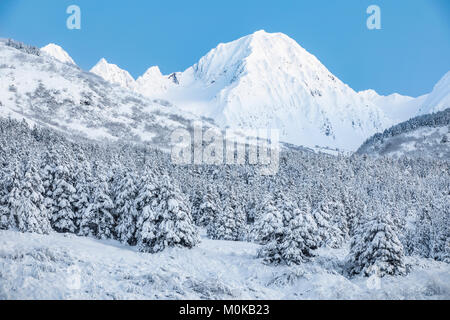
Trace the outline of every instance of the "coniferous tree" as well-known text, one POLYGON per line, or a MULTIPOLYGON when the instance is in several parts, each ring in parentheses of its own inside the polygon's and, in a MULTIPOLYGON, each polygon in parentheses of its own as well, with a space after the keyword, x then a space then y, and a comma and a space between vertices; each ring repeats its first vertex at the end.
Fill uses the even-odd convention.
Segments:
POLYGON ((236 219, 235 213, 233 210, 232 206, 226 201, 223 206, 221 212, 215 215, 212 220, 209 224, 207 228, 207 234, 210 239, 217 240, 235 241, 236 219))
POLYGON ((283 222, 283 217, 274 203, 274 199, 270 198, 259 208, 260 212, 257 214, 259 218, 255 223, 254 229, 256 234, 256 241, 263 245, 267 244, 273 241, 277 242, 282 236, 284 227, 283 222))
POLYGON ((9 177, 8 176, 9 171, 7 165, 3 166, 3 162, 1 165, 0 163, 0 230, 4 230, 9 229, 10 223, 9 218, 10 220, 10 213, 8 208, 7 207, 7 197, 9 193, 9 191, 7 185, 9 177))
POLYGON ((91 173, 91 169, 88 163, 85 161, 78 165, 75 184, 74 189, 75 187, 74 203, 73 201, 75 220, 74 218, 74 223, 77 229, 77 232, 80 233, 80 231, 83 219, 84 216, 89 215, 88 211, 92 200, 91 198, 93 193, 93 181, 91 173))
POLYGON ((1 219, 2 225, 2 229, 19 229, 19 226, 17 214, 18 211, 21 206, 21 190, 22 172, 17 161, 13 161, 11 165, 6 168, 4 175, 4 181, 2 203, 2 215, 1 219))
POLYGON ((285 233, 280 244, 282 261, 288 265, 295 264, 300 264, 305 261, 314 256, 313 250, 317 249, 319 241, 317 226, 310 212, 304 211, 296 208, 293 213, 293 217, 287 222, 287 226, 284 230, 285 233))
POLYGON ((320 239, 320 243, 319 246, 325 246, 329 244, 335 233, 334 227, 331 223, 331 219, 328 204, 325 202, 321 202, 318 207, 318 208, 313 211, 313 216, 318 229, 318 235, 320 239))
MULTIPOLYGON (((155 187, 157 188, 150 191, 152 199, 156 194, 156 199, 151 200, 147 205, 142 208, 142 213, 145 217, 145 221, 143 221, 138 240, 140 251, 154 253, 160 252, 169 247, 178 247, 191 248, 198 244, 199 240, 198 232, 192 220, 190 208, 186 199, 182 196, 181 191, 170 182, 168 177, 164 176, 155 187)), ((145 195, 139 195, 138 200, 142 205, 145 195)))
POLYGON ((2 224, 5 228, 12 229, 16 229, 22 232, 31 232, 43 234, 49 233, 51 229, 50 226, 48 213, 44 204, 44 200, 42 195, 43 191, 43 187, 39 173, 33 160, 29 160, 24 165, 24 174, 16 162, 9 172, 9 176, 7 179, 7 188, 8 192, 2 202, 6 210, 2 211, 8 213, 2 217, 2 224))
POLYGON ((115 234, 116 224, 113 214, 114 206, 113 202, 110 197, 110 193, 108 184, 104 177, 100 177, 94 192, 93 201, 90 207, 90 216, 94 225, 95 230, 95 236, 101 239, 111 239, 115 238, 115 234))
POLYGON ((388 214, 379 212, 361 222, 357 231, 351 241, 351 249, 349 258, 350 266, 350 274, 362 274, 366 276, 376 275, 382 277, 385 275, 402 275, 406 274, 406 269, 404 261, 403 247, 397 237, 397 231, 395 226, 388 214))
POLYGON ((135 231, 137 243, 140 251, 145 252, 153 252, 153 245, 152 241, 155 237, 154 228, 154 220, 156 215, 155 211, 158 204, 158 197, 157 178, 150 170, 146 170, 142 175, 138 185, 138 192, 135 205, 137 210, 136 231, 135 231))
POLYGON ((126 171, 122 176, 118 183, 115 200, 115 208, 118 219, 117 227, 116 229, 117 235, 121 242, 130 244, 131 245, 135 245, 137 241, 136 238, 136 227, 137 217, 136 200, 137 196, 136 179, 132 172, 126 171))
POLYGON ((344 206, 340 202, 336 200, 332 200, 332 201, 328 203, 329 213, 331 217, 331 222, 332 228, 330 231, 330 236, 328 244, 331 248, 341 248, 344 243, 348 238, 349 234, 349 230, 348 226, 347 217, 344 206))
POLYGON ((450 203, 449 198, 443 197, 445 198, 439 200, 435 207, 435 219, 433 226, 435 230, 433 231, 434 236, 432 248, 433 258, 439 261, 450 263, 450 203))
POLYGON ((201 204, 197 212, 197 218, 196 225, 204 227, 208 226, 212 222, 216 216, 221 214, 220 209, 220 197, 215 187, 209 186, 207 189, 206 193, 203 197, 201 204))
POLYGON ((53 196, 54 183, 56 168, 57 168, 58 158, 57 152, 54 146, 50 146, 44 153, 43 158, 41 162, 41 169, 40 169, 43 186, 43 191, 44 203, 50 215, 52 215, 54 203, 53 196))
POLYGON ((55 177, 53 183, 52 195, 53 203, 52 207, 53 211, 51 220, 53 229, 60 233, 68 232, 72 233, 76 232, 77 228, 75 224, 76 218, 74 211, 74 207, 76 191, 73 185, 73 178, 68 168, 61 165, 56 168, 55 173, 55 177))
MULTIPOLYGON (((281 264, 285 264, 290 265, 295 264, 299 264, 306 261, 313 256, 313 250, 317 249, 320 242, 319 231, 311 212, 310 207, 306 200, 300 201, 300 209, 287 198, 283 197, 282 199, 277 198, 276 204, 281 207, 272 208, 269 206, 268 217, 260 224, 262 230, 272 230, 276 231, 274 235, 266 234, 262 234, 266 241, 258 252, 258 257, 263 258, 266 263, 281 264), (278 212, 283 211, 283 216, 278 212), (271 222, 271 227, 266 225, 271 222)), ((275 193, 280 197, 281 193, 275 193)))

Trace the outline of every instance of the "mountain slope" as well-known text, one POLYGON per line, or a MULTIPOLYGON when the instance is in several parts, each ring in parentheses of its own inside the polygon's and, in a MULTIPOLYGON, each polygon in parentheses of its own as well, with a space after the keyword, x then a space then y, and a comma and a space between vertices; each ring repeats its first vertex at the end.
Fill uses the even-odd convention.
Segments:
POLYGON ((40 56, 27 53, 7 45, 5 41, 0 41, 0 111, 0 116, 21 119, 25 118, 28 122, 52 127, 62 131, 80 134, 95 139, 102 139, 106 138, 114 140, 121 139, 136 142, 147 142, 161 148, 169 148, 170 134, 177 127, 189 128, 193 120, 200 120, 196 116, 182 111, 167 103, 163 105, 119 86, 114 86, 94 74, 82 71, 74 65, 65 63, 44 55, 40 56))
POLYGON ((90 71, 91 72, 101 77, 105 80, 112 83, 117 84, 125 88, 134 89, 135 81, 131 75, 126 71, 118 67, 117 65, 108 63, 103 57, 90 71))
POLYGON ((428 95, 424 95, 416 98, 401 95, 396 93, 386 96, 379 95, 376 91, 371 89, 359 92, 362 97, 372 102, 376 105, 383 111, 385 115, 395 123, 403 122, 417 115, 423 103, 427 99, 428 95))
MULTIPOLYGON (((223 127, 251 129, 260 128, 272 128, 280 130, 281 139, 286 142, 299 145, 336 147, 346 149, 356 149, 363 140, 376 132, 388 127, 391 123, 377 106, 363 98, 333 75, 312 55, 286 35, 279 33, 273 34, 259 31, 253 34, 229 43, 223 44, 212 50, 195 65, 177 76, 178 84, 173 83, 161 95, 181 108, 213 119, 223 127)), ((144 95, 146 90, 141 90, 144 95)))
POLYGON ((416 117, 405 122, 399 124, 383 132, 375 135, 369 139, 361 146, 357 152, 359 154, 366 154, 377 157, 380 156, 392 156, 397 157, 404 156, 446 160, 450 159, 450 107, 445 110, 432 114, 428 114, 416 117))
POLYGON ((450 108, 450 70, 443 77, 435 86, 432 92, 428 96, 426 100, 424 101, 422 106, 419 111, 419 114, 427 114, 431 113, 445 110, 446 108, 450 108))
POLYGON ((50 57, 52 57, 56 59, 61 62, 76 65, 74 61, 66 51, 61 47, 55 44, 52 43, 40 49, 42 53, 50 57))

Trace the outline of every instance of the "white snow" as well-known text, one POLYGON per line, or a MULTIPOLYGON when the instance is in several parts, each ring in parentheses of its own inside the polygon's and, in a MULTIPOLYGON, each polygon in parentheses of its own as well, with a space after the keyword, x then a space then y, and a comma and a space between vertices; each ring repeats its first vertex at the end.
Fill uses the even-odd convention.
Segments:
POLYGON ((126 71, 120 68, 116 65, 107 62, 105 58, 103 58, 89 71, 101 77, 105 80, 112 83, 117 84, 125 88, 133 89, 135 81, 131 75, 126 71))
POLYGON ((421 114, 425 114, 432 113, 445 110, 445 109, 450 107, 450 70, 443 77, 435 86, 432 92, 428 96, 424 102, 419 112, 421 114))
POLYGON ((170 249, 156 255, 140 253, 132 247, 124 246, 115 241, 103 241, 66 234, 53 234, 46 236, 34 234, 24 234, 13 231, 0 231, 0 299, 238 299, 450 299, 450 264, 408 256, 406 262, 412 266, 409 275, 402 277, 388 277, 374 279, 359 277, 349 279, 340 273, 347 254, 348 248, 338 250, 320 249, 313 261, 296 267, 268 266, 255 257, 258 246, 252 243, 203 240, 199 247, 192 249, 170 249))
POLYGON ((61 47, 60 46, 53 43, 51 43, 46 46, 40 49, 45 55, 52 57, 64 63, 69 63, 75 65, 77 64, 74 61, 66 51, 61 47))
POLYGON ((413 117, 417 116, 422 105, 426 99, 427 99, 428 95, 424 95, 416 98, 401 95, 397 93, 392 94, 387 96, 380 95, 374 90, 370 89, 363 91, 359 92, 359 95, 368 100, 372 102, 376 105, 383 111, 385 115, 395 123, 400 123, 408 120, 413 117))

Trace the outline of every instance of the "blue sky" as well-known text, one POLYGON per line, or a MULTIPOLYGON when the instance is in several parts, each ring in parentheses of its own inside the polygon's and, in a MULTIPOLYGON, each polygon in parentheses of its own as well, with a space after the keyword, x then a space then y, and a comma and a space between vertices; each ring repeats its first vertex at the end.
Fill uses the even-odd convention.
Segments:
POLYGON ((372 88, 385 95, 394 92, 414 96, 430 92, 435 83, 450 69, 450 1, 444 0, 240 0, 219 1, 215 0, 130 0, 126 1, 88 0, 0 0, 0 37, 9 37, 42 47, 50 42, 57 43, 67 50, 81 68, 89 69, 102 57, 129 71, 135 77, 141 75, 150 66, 159 65, 163 73, 182 71, 197 61, 220 42, 228 42, 261 29, 271 32, 282 32, 293 38, 308 51, 317 56, 328 69, 356 90, 372 88), (368 30, 366 26, 366 9, 371 3, 381 7, 382 21, 382 30, 368 30), (82 12, 82 30, 68 30, 66 26, 66 8, 72 4, 78 5, 82 12))

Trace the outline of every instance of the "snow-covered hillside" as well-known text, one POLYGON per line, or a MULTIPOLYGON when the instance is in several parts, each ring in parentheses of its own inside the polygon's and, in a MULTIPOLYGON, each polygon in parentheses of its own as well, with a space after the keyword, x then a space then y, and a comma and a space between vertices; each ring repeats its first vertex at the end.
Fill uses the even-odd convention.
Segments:
POLYGON ((61 47, 55 44, 51 43, 41 49, 41 52, 50 57, 54 58, 59 61, 65 63, 69 63, 75 65, 77 64, 74 61, 66 51, 61 47))
POLYGON ((365 278, 360 276, 350 280, 341 273, 348 249, 321 249, 319 255, 312 262, 298 266, 267 266, 255 258, 258 245, 242 242, 216 241, 204 239, 199 247, 191 250, 181 249, 171 249, 155 255, 140 253, 115 241, 103 241, 66 234, 52 234, 47 236, 0 230, 0 299, 450 299, 450 264, 409 256, 407 262, 413 266, 410 274, 404 277, 365 278))
POLYGON ((356 151, 360 154, 368 154, 376 157, 381 156, 398 157, 405 156, 417 158, 434 159, 439 159, 446 160, 450 159, 450 108, 440 112, 416 117, 401 123, 381 133, 375 135, 369 139, 356 151))
POLYGON ((192 121, 199 119, 194 115, 180 110, 166 102, 161 101, 155 102, 132 91, 110 83, 91 73, 82 71, 75 65, 61 62, 44 54, 38 55, 30 54, 7 45, 5 41, 0 41, 0 117, 11 117, 20 120, 24 118, 30 122, 48 126, 67 132, 74 132, 95 139, 122 139, 135 142, 142 141, 166 148, 170 139, 170 134, 175 128, 184 127, 189 127, 192 121))

